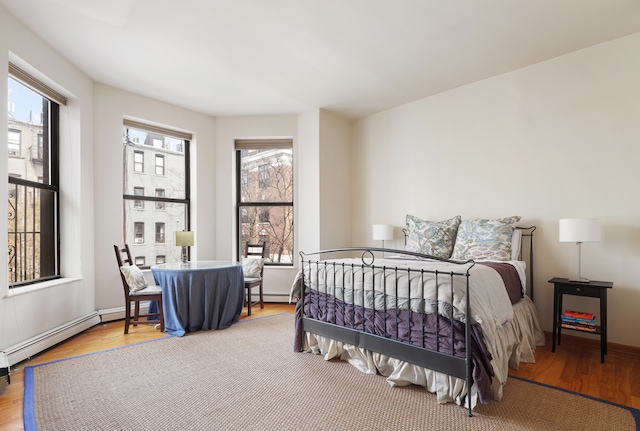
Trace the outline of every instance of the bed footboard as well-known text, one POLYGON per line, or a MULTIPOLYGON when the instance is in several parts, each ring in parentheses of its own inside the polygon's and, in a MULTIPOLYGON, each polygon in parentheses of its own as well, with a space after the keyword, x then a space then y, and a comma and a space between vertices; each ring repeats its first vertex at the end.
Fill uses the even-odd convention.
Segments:
MULTIPOLYGON (((298 337, 297 348, 303 349, 302 333, 309 332, 465 380, 468 393, 474 382, 490 386, 491 374, 490 355, 484 345, 481 328, 472 319, 469 289, 470 270, 476 264, 472 261, 458 262, 406 251, 374 248, 346 248, 320 251, 315 253, 301 253, 302 269, 300 274, 296 321, 298 337), (394 257, 378 258, 384 254, 394 257)), ((466 397, 469 417, 473 415, 470 393, 466 397)))

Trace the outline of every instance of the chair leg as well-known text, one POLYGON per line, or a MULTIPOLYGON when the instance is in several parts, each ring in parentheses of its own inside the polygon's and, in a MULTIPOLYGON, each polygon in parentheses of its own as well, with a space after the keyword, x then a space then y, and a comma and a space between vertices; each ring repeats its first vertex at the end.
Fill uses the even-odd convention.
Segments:
POLYGON ((161 298, 158 302, 160 317, 160 328, 161 332, 164 332, 164 320, 163 309, 162 300, 161 298))
POLYGON ((263 293, 263 289, 262 282, 259 287, 260 306, 261 309, 265 308, 264 307, 263 293))
POLYGON ((246 301, 247 307, 247 315, 250 316, 251 314, 252 303, 251 300, 251 293, 252 289, 250 288, 248 288, 246 289, 247 293, 246 301))
POLYGON ((140 301, 135 301, 135 309, 134 322, 134 326, 137 326, 137 323, 140 319, 139 315, 140 301))
POLYGON ((127 301, 127 303, 125 307, 125 319, 124 334, 128 334, 130 322, 130 301, 127 301))

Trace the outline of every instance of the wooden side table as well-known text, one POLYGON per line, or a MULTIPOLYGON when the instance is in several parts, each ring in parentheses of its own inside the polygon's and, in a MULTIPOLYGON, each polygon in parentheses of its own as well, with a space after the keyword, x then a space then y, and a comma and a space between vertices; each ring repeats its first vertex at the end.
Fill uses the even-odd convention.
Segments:
MULTIPOLYGON (((561 340, 561 320, 563 295, 569 295, 591 297, 599 299, 600 311, 600 325, 596 326, 596 331, 586 333, 594 333, 600 336, 601 352, 601 363, 604 363, 604 356, 607 352, 607 291, 613 287, 613 283, 605 281, 591 281, 587 282, 573 281, 566 278, 561 278, 555 277, 548 281, 554 284, 554 306, 553 317, 554 315, 552 342, 552 352, 555 352, 556 338, 559 347, 561 340)), ((563 328, 571 330, 570 328, 563 328)))

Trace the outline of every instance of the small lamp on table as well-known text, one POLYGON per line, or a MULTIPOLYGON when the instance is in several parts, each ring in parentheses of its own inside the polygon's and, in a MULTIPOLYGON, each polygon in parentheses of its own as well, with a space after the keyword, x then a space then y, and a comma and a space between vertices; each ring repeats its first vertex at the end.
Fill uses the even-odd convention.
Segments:
POLYGON ((601 236, 601 224, 600 219, 594 218, 572 218, 568 219, 559 219, 559 242, 573 242, 577 244, 578 248, 578 257, 577 278, 569 280, 574 281, 588 283, 590 280, 581 276, 581 244, 584 242, 600 242, 601 236))
POLYGON ((188 247, 194 246, 194 231, 176 231, 176 246, 182 247, 181 258, 181 263, 188 263, 188 247))

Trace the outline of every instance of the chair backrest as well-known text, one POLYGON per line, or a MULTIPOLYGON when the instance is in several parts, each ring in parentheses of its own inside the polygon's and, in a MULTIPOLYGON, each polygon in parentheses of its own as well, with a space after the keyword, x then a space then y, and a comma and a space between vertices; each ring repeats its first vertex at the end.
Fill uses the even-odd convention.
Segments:
POLYGON ((130 250, 128 244, 124 244, 124 248, 120 248, 118 245, 114 245, 115 252, 118 266, 118 272, 120 275, 125 293, 125 297, 128 298, 130 290, 129 286, 122 272, 119 268, 126 265, 133 265, 130 250))
POLYGON ((245 257, 249 257, 251 256, 265 258, 266 256, 266 242, 262 242, 261 244, 251 244, 247 240, 245 250, 245 257))
MULTIPOLYGON (((245 250, 245 257, 259 257, 263 259, 266 257, 266 241, 259 244, 251 244, 247 240, 245 250)), ((263 278, 264 263, 260 270, 260 277, 263 278)))

